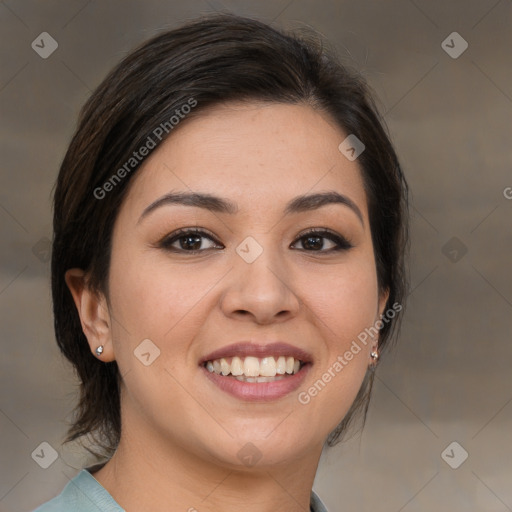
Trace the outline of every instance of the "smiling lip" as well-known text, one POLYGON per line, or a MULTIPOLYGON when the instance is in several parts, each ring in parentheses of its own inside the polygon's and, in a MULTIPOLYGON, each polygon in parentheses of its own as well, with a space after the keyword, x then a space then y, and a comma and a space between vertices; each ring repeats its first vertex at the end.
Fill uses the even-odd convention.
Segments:
POLYGON ((209 372, 204 366, 200 368, 208 378, 223 391, 239 399, 247 401, 269 401, 276 400, 285 396, 297 389, 301 384, 305 378, 312 364, 307 363, 295 374, 276 381, 259 383, 243 382, 229 376, 224 376, 209 372))
POLYGON ((208 361, 217 359, 237 356, 240 357, 252 356, 256 357, 275 356, 291 356, 305 363, 311 363, 312 359, 311 355, 304 351, 286 343, 280 342, 265 344, 259 344, 244 342, 240 342, 226 346, 215 351, 202 358, 199 362, 200 366, 208 361))
POLYGON ((310 354, 291 345, 282 342, 265 344, 258 344, 242 342, 223 347, 209 354, 200 360, 199 366, 209 380, 223 391, 239 399, 246 401, 271 401, 284 397, 298 388, 304 380, 312 365, 312 358, 310 354), (303 363, 299 371, 294 374, 272 382, 244 382, 230 376, 225 376, 210 372, 205 368, 205 362, 217 359, 235 357, 243 357, 252 356, 261 358, 267 356, 291 356, 303 363))

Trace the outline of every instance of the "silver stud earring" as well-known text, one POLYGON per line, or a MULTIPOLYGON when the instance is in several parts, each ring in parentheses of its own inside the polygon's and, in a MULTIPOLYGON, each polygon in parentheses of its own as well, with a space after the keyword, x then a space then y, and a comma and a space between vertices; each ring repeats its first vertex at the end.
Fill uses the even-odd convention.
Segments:
POLYGON ((98 346, 95 350, 97 356, 100 357, 103 352, 104 348, 101 344, 100 346, 98 346))
POLYGON ((370 355, 372 360, 371 368, 375 368, 378 362, 379 356, 378 350, 376 348, 374 351, 373 349, 370 355))

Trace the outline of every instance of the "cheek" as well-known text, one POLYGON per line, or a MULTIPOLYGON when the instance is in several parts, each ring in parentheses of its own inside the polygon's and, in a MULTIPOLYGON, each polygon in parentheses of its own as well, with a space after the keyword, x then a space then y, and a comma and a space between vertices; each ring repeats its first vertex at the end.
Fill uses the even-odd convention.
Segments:
POLYGON ((325 334, 330 343, 330 349, 341 350, 363 331, 375 322, 378 306, 378 294, 377 279, 373 259, 356 261, 353 265, 344 267, 340 266, 338 271, 334 272, 330 269, 322 274, 318 274, 303 284, 304 291, 304 298, 308 303, 308 307, 319 320, 317 325, 325 334))
POLYGON ((338 272, 333 272, 331 268, 324 276, 316 274, 315 286, 310 286, 306 295, 312 314, 312 319, 323 341, 323 349, 319 353, 320 357, 308 386, 300 390, 299 402, 311 411, 316 410, 323 423, 317 428, 324 428, 327 433, 336 427, 348 411, 358 392, 367 370, 371 339, 363 334, 376 320, 378 304, 378 291, 375 267, 373 259, 354 259, 353 264, 340 268, 338 272))
POLYGON ((174 404, 178 404, 184 414, 193 404, 183 403, 179 386, 173 377, 175 361, 185 361, 188 348, 200 324, 194 317, 200 310, 199 304, 209 282, 193 279, 194 274, 181 272, 161 261, 155 261, 134 250, 131 258, 124 260, 113 258, 109 283, 113 317, 113 340, 116 359, 123 377, 127 395, 145 409, 145 413, 155 419, 161 415, 170 421, 173 415, 166 410, 174 404), (145 362, 143 356, 149 352, 145 362))
POLYGON ((114 310, 119 320, 133 338, 153 338, 157 340, 163 340, 173 329, 176 324, 195 309, 206 292, 215 282, 214 276, 210 279, 202 273, 201 279, 194 279, 194 272, 185 272, 170 265, 152 262, 151 258, 134 258, 129 262, 122 262, 117 268, 113 267, 113 271, 111 275, 111 298, 114 310))

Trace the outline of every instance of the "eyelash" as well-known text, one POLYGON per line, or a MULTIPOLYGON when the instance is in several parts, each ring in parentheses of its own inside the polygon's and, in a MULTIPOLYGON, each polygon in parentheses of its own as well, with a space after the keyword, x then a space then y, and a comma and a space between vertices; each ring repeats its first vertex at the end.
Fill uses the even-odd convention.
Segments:
MULTIPOLYGON (((189 228, 183 228, 164 238, 159 244, 160 248, 173 252, 195 254, 211 250, 212 248, 207 249, 185 250, 186 249, 172 247, 172 244, 182 239, 192 236, 206 237, 216 244, 221 245, 212 234, 203 229, 189 228)), ((342 236, 326 228, 315 228, 302 233, 297 237, 297 241, 303 240, 309 237, 316 237, 325 238, 336 244, 336 247, 326 250, 316 250, 298 249, 306 252, 323 253, 323 254, 349 250, 353 247, 349 240, 342 236)))

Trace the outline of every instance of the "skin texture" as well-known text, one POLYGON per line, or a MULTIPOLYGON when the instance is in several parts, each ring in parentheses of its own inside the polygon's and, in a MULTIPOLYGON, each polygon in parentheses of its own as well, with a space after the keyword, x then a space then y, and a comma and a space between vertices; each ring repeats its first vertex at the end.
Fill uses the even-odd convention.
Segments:
MULTIPOLYGON (((178 126, 165 143, 152 153, 131 183, 114 228, 108 299, 88 290, 81 269, 71 269, 66 274, 92 353, 98 345, 104 345, 101 361, 117 360, 122 376, 121 405, 123 431, 117 453, 95 477, 127 511, 144 510, 161 511, 195 509, 200 512, 231 511, 309 510, 309 497, 324 440, 346 414, 364 378, 376 340, 367 344, 306 406, 297 401, 298 392, 307 390, 350 346, 360 332, 377 321, 388 297, 378 289, 365 192, 358 163, 346 159, 337 148, 346 136, 330 118, 308 106, 254 103, 220 105, 178 126), (263 343, 280 340, 310 352, 314 361, 300 389, 274 401, 250 402, 228 395, 210 381, 199 366, 200 358, 215 350, 241 340, 263 343), (237 204, 237 213, 221 213, 190 206, 168 204, 140 217, 146 207, 169 192, 192 192, 221 196, 237 204), (298 195, 335 191, 350 198, 361 212, 362 220, 347 205, 332 204, 308 211, 284 215, 285 205, 298 195), (205 228, 215 239, 202 238, 203 252, 192 254, 162 248, 159 243, 179 228, 205 228), (324 237, 322 250, 306 250, 302 233, 311 228, 327 228, 349 240, 353 248, 327 253, 336 244, 324 237), (143 339, 149 339, 161 350, 158 358, 147 367, 133 354, 143 339), (264 250, 253 263, 246 263, 235 250, 250 235, 264 250), (245 466, 236 454, 250 441, 262 457, 253 467, 245 466)), ((179 240, 172 245, 179 251, 179 240)))

